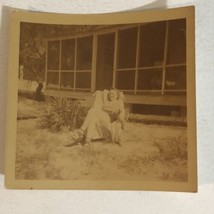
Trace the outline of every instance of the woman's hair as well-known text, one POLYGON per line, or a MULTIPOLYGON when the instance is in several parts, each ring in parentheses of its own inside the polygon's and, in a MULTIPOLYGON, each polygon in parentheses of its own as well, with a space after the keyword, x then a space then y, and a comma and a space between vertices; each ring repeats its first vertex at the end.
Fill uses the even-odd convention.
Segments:
MULTIPOLYGON (((117 100, 119 97, 119 90, 113 87, 112 86, 109 90, 109 92, 112 90, 116 92, 117 94, 117 100)), ((108 95, 108 100, 109 98, 109 93, 108 95)))

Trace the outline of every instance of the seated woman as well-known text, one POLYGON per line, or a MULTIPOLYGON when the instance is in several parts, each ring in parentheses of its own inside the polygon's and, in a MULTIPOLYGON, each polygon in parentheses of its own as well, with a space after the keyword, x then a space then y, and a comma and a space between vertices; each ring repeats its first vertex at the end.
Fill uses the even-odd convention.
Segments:
POLYGON ((120 133, 121 127, 123 130, 125 116, 125 112, 123 99, 123 95, 115 88, 111 88, 108 92, 107 90, 101 91, 97 91, 95 94, 95 101, 92 107, 88 112, 83 124, 80 129, 75 132, 77 138, 85 138, 86 144, 90 143, 92 139, 97 138, 101 138, 110 139, 112 142, 120 144, 120 133))

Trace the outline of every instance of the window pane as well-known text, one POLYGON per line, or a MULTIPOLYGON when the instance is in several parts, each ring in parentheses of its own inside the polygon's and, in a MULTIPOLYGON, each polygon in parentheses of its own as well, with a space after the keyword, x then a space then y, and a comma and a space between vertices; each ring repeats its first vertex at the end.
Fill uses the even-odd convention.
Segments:
POLYGON ((103 90, 112 87, 113 77, 113 71, 114 55, 115 35, 115 33, 110 33, 112 34, 108 34, 100 35, 98 36, 97 45, 97 59, 96 78, 96 90, 103 90))
POLYGON ((62 72, 61 75, 61 81, 60 86, 62 87, 73 88, 74 80, 74 73, 72 72, 62 72))
POLYGON ((118 47, 117 60, 118 58, 117 68, 134 68, 136 64, 136 57, 137 39, 137 28, 130 28, 132 29, 128 29, 119 31, 118 40, 118 47))
POLYGON ((47 75, 47 84, 48 86, 55 85, 55 86, 58 85, 59 81, 59 73, 57 72, 48 72, 47 75))
POLYGON ((165 34, 166 30, 166 23, 165 21, 163 22, 157 22, 145 25, 140 27, 140 33, 139 62, 139 67, 151 66, 158 65, 162 65, 164 57, 165 34))
POLYGON ((61 69, 64 70, 73 70, 74 68, 74 64, 75 48, 75 40, 73 39, 71 40, 63 40, 62 43, 61 61, 61 69))
POLYGON ((186 61, 186 20, 184 19, 180 19, 178 20, 173 20, 169 21, 169 29, 168 48, 168 55, 167 62, 168 64, 179 63, 185 63, 186 61))
POLYGON ((59 70, 59 52, 60 42, 58 41, 49 41, 48 44, 48 55, 47 64, 48 70, 59 70))
POLYGON ((77 72, 76 75, 76 88, 91 88, 91 72, 77 72))
POLYGON ((134 90, 135 74, 135 70, 130 70, 126 71, 117 71, 116 74, 116 87, 119 89, 134 90))
POLYGON ((184 66, 180 66, 178 67, 171 67, 166 69, 165 89, 186 89, 186 67, 184 66))
POLYGON ((91 35, 90 37, 86 37, 77 39, 77 69, 80 70, 91 70, 92 64, 92 46, 93 38, 91 35))
POLYGON ((160 90, 162 87, 162 69, 148 69, 146 70, 139 70, 138 73, 138 84, 137 89, 140 90, 160 90))

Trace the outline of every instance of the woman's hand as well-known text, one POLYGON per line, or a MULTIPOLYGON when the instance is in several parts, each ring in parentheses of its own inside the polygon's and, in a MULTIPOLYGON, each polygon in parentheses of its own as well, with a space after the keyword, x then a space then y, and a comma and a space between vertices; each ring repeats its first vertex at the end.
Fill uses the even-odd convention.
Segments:
POLYGON ((119 113, 118 118, 118 119, 120 122, 124 121, 124 114, 123 113, 119 113))

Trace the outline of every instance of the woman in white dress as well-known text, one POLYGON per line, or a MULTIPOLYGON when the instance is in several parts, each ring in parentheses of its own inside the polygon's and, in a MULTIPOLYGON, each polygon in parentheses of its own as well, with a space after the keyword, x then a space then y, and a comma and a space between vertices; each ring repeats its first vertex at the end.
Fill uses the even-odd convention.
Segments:
POLYGON ((82 124, 81 128, 75 131, 74 138, 78 139, 79 138, 84 138, 87 146, 91 141, 92 139, 97 138, 102 138, 102 137, 110 139, 113 142, 120 144, 120 132, 121 128, 123 129, 125 117, 125 112, 123 98, 123 94, 116 89, 112 88, 110 90, 98 91, 95 94, 95 101, 93 105, 88 112, 83 124, 82 124))

